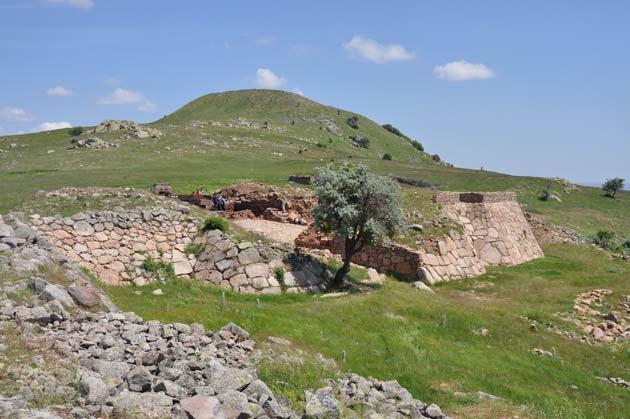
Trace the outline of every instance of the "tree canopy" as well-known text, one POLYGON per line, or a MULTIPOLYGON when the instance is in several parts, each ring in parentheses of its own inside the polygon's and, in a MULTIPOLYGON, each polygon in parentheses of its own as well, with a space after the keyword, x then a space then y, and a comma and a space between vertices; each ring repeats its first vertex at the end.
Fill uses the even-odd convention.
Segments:
POLYGON ((371 174, 365 165, 355 165, 345 164, 336 169, 331 165, 317 170, 317 186, 315 193, 319 201, 313 212, 315 224, 321 230, 344 240, 344 264, 335 277, 334 282, 338 286, 349 271, 351 258, 366 245, 379 244, 392 237, 403 224, 400 206, 400 186, 391 179, 371 174))
POLYGON ((618 178, 612 178, 614 179, 609 179, 601 186, 607 197, 614 198, 618 190, 622 190, 625 180, 626 179, 618 178))

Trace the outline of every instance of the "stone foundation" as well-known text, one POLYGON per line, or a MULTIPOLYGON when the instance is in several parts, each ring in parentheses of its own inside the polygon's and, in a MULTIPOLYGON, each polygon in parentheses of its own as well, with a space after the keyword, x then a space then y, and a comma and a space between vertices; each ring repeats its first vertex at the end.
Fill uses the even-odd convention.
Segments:
POLYGON ((198 256, 198 260, 194 268, 196 279, 205 280, 229 290, 245 293, 279 294, 284 291, 288 293, 315 292, 324 289, 328 281, 332 278, 332 274, 314 257, 294 253, 289 249, 280 244, 274 245, 260 243, 238 242, 232 237, 217 230, 213 230, 205 233, 201 242, 205 244, 206 249, 198 256))
POLYGON ((99 279, 108 284, 117 285, 126 282, 133 282, 139 285, 145 284, 148 279, 141 266, 147 258, 173 264, 176 276, 189 277, 196 262, 194 255, 188 255, 184 253, 186 245, 192 242, 198 230, 197 225, 198 221, 184 212, 177 210, 155 209, 107 211, 78 213, 70 217, 40 217, 36 215, 31 217, 31 224, 53 244, 62 250, 72 262, 93 272, 99 279))
MULTIPOLYGON (((352 262, 409 280, 420 279, 430 283, 472 277, 485 273, 485 267, 489 265, 516 265, 544 256, 522 211, 516 200, 516 195, 512 192, 468 193, 445 192, 434 195, 434 201, 442 205, 442 213, 462 225, 462 232, 452 231, 445 237, 422 249, 415 249, 394 243, 382 246, 368 247, 354 256, 352 262)), ((313 229, 309 229, 295 241, 300 247, 327 249, 336 254, 344 254, 343 242, 325 237, 313 229)))
POLYGON ((69 260, 90 271, 106 284, 117 285, 133 282, 137 285, 142 285, 155 279, 155 275, 142 269, 143 262, 148 259, 172 265, 175 275, 180 278, 197 278, 236 292, 275 294, 286 293, 315 292, 323 289, 332 275, 316 258, 292 253, 292 249, 282 245, 244 242, 239 242, 229 235, 217 230, 208 231, 202 235, 197 234, 200 220, 187 214, 187 210, 179 211, 159 208, 78 213, 70 217, 42 217, 35 215, 31 217, 31 224, 54 245, 64 252, 69 260), (200 249, 197 256, 186 253, 186 247, 191 244, 200 249))

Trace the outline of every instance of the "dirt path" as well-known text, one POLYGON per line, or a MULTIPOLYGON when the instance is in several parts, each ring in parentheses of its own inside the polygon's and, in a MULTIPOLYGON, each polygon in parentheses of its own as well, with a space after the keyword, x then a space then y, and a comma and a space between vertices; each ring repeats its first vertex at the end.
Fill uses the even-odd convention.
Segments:
POLYGON ((284 223, 258 219, 239 219, 232 221, 237 225, 242 228, 261 235, 273 241, 285 243, 293 244, 298 235, 302 233, 308 227, 300 225, 284 223))

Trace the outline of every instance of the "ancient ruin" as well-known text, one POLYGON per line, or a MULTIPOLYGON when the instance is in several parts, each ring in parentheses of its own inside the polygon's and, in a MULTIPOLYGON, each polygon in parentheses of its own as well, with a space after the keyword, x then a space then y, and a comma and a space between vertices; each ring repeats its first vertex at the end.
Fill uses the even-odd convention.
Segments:
POLYGON ((156 279, 147 262, 162 263, 172 267, 174 276, 180 278, 194 278, 206 281, 224 288, 245 293, 269 293, 273 294, 317 291, 323 289, 332 274, 316 259, 307 255, 294 254, 292 247, 258 242, 238 241, 230 235, 217 230, 211 230, 201 234, 200 229, 201 219, 190 214, 186 206, 178 209, 161 208, 91 212, 79 213, 69 217, 42 217, 35 215, 30 217, 31 224, 47 239, 66 254, 69 260, 93 273, 103 282, 115 285, 130 283, 141 285, 156 279))
MULTIPOLYGON (((301 416, 285 397, 278 397, 257 374, 257 360, 263 355, 248 332, 232 322, 215 331, 206 330, 202 324, 164 323, 156 320, 146 321, 132 312, 122 313, 103 292, 94 287, 84 273, 38 231, 11 215, 0 219, 0 272, 3 276, 0 286, 0 374, 12 385, 4 387, 0 399, 0 418, 122 418, 131 417, 164 418, 296 418, 301 416), (55 270, 54 283, 41 277, 41 269, 55 270)), ((306 417, 341 417, 357 408, 368 414, 389 417, 415 417, 446 418, 439 406, 418 401, 395 380, 382 381, 353 374, 341 374, 331 378, 328 386, 305 392, 303 405, 299 408, 306 417)), ((88 227, 82 223, 77 231, 86 232, 88 227)), ((265 350, 273 356, 273 346, 265 350)))
MULTIPOLYGON (((420 250, 396 243, 365 248, 354 257, 353 261, 358 264, 376 269, 408 280, 419 279, 432 283, 441 281, 466 278, 483 274, 487 265, 514 265, 544 256, 516 200, 515 194, 511 192, 471 193, 440 192, 435 195, 434 200, 441 205, 443 213, 461 225, 462 231, 451 230, 448 236, 425 245, 420 250)), ((300 246, 327 249, 334 253, 343 254, 343 243, 323 236, 313 229, 309 229, 296 239, 296 244, 300 246)))

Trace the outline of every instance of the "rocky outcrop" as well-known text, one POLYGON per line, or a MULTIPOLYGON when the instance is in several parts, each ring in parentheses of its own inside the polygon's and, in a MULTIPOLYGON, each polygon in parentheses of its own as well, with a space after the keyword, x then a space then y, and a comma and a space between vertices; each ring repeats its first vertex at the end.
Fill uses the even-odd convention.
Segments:
POLYGON ((89 149, 103 149, 118 148, 119 146, 118 144, 106 142, 95 136, 91 136, 86 138, 76 138, 72 140, 72 146, 70 149, 88 148, 89 149))
POLYGON ((154 128, 144 126, 133 121, 123 120, 104 120, 92 130, 93 133, 122 131, 125 134, 120 139, 158 138, 162 136, 162 132, 154 128))

